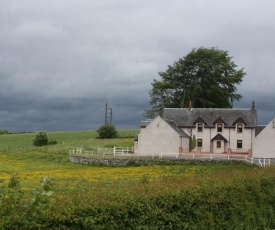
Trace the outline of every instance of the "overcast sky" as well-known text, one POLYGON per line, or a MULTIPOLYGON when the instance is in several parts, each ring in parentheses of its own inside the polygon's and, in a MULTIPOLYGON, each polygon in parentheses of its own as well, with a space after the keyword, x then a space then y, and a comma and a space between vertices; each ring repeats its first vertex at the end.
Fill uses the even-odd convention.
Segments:
POLYGON ((81 0, 0 0, 0 129, 7 129, 11 131, 29 131, 46 130, 51 131, 96 129, 104 123, 105 101, 107 100, 113 112, 113 121, 118 128, 139 128, 139 124, 143 117, 144 109, 149 107, 149 92, 153 79, 159 79, 158 72, 166 70, 168 66, 187 54, 194 48, 205 47, 216 47, 223 50, 228 50, 238 68, 244 68, 247 74, 237 91, 245 97, 239 103, 235 103, 235 107, 250 108, 253 99, 255 100, 259 124, 267 124, 275 115, 275 0, 269 0, 232 0, 228 1, 210 0, 81 0))

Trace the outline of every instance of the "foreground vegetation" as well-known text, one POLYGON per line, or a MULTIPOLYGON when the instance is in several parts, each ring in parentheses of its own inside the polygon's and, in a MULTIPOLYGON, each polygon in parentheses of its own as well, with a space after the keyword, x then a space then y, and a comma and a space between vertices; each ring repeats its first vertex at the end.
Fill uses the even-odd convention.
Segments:
MULTIPOLYGON (((53 138, 58 141, 58 145, 45 147, 34 147, 30 146, 4 148, 0 153, 0 229, 71 229, 270 229, 275 228, 275 167, 262 168, 239 163, 185 162, 176 165, 159 163, 151 166, 103 167, 70 163, 68 159, 68 148, 85 145, 91 149, 95 145, 101 147, 112 145, 132 146, 133 142, 132 138, 126 138, 107 140, 94 139, 86 134, 92 131, 80 132, 73 137, 74 132, 63 133, 63 144, 58 137, 58 133, 49 133, 57 136, 53 138)), ((30 134, 20 134, 23 139, 30 134)), ((16 143, 20 144, 20 139, 16 143)))

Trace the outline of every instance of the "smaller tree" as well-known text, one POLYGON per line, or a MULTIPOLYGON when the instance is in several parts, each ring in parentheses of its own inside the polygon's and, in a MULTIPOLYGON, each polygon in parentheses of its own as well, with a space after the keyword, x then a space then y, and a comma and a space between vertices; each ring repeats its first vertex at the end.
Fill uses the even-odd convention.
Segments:
POLYGON ((115 126, 113 125, 105 124, 107 125, 104 125, 100 126, 98 130, 97 131, 98 134, 100 139, 109 139, 118 137, 118 134, 115 126))
POLYGON ((189 145, 189 151, 191 152, 196 146, 196 138, 194 134, 192 139, 190 136, 189 145))
POLYGON ((33 143, 33 145, 38 146, 43 146, 47 145, 49 141, 48 138, 47 132, 43 131, 41 131, 37 133, 35 137, 34 137, 32 141, 33 143))

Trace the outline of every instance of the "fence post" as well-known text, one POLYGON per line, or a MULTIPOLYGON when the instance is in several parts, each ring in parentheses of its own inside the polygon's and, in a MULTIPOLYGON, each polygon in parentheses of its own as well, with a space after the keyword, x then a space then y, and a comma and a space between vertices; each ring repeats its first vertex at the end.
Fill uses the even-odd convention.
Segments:
POLYGON ((195 159, 194 152, 192 156, 193 156, 193 159, 195 159))
POLYGON ((113 149, 114 157, 115 158, 116 149, 115 145, 113 149))
POLYGON ((230 160, 230 156, 229 153, 227 158, 229 159, 227 160, 230 160))
POLYGON ((261 159, 259 157, 258 162, 261 167, 262 167, 261 159))

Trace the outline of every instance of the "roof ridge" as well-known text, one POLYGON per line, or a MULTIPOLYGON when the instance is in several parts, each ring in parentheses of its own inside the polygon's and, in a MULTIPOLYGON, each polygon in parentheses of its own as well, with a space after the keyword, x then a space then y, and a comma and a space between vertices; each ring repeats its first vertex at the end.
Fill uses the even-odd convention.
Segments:
MULTIPOLYGON (((251 110, 251 108, 191 108, 194 110, 251 110)), ((191 110, 188 108, 164 108, 164 110, 191 110)))

